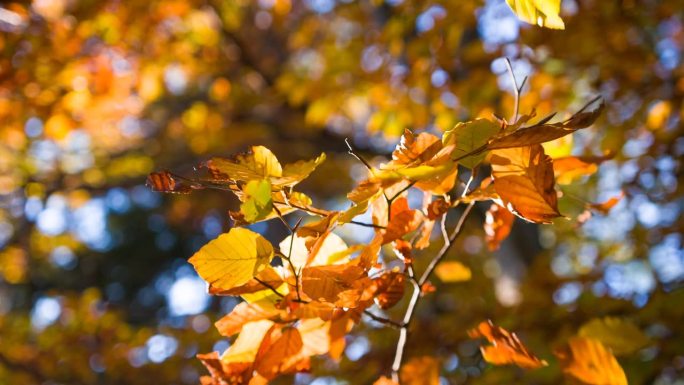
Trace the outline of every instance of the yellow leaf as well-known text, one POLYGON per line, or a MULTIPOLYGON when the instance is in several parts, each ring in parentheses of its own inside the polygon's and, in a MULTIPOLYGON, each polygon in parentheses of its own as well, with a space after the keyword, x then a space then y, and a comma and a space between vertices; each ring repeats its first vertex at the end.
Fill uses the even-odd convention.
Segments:
POLYGON ((235 341, 224 353, 221 357, 221 361, 225 364, 232 363, 250 363, 254 361, 264 338, 274 325, 274 322, 267 320, 259 320, 261 321, 251 322, 244 325, 239 335, 235 341))
POLYGON ((274 253, 272 245, 260 235, 247 229, 241 228, 233 228, 227 233, 221 235, 207 244, 191 257, 189 261, 201 277, 215 290, 229 290, 248 282, 263 269, 267 267, 274 253))
POLYGON ((567 346, 556 350, 554 353, 559 359, 564 373, 573 377, 586 384, 595 385, 627 385, 626 375, 616 359, 610 351, 599 341, 591 338, 579 337, 575 337, 568 340, 567 346))
POLYGON ((455 261, 446 261, 439 264, 435 270, 435 274, 444 282, 458 282, 467 281, 471 279, 471 270, 466 266, 459 262, 455 261))
POLYGON ((528 221, 538 223, 550 223, 552 218, 561 216, 558 211, 552 160, 544 154, 542 145, 512 148, 492 151, 491 156, 492 173, 494 189, 509 211, 528 221))
POLYGON ((565 29, 563 20, 559 16, 561 0, 506 0, 507 3, 520 19, 528 23, 533 24, 552 29, 565 29))
POLYGON ((251 322, 267 319, 275 316, 280 312, 271 301, 263 300, 252 303, 243 302, 234 307, 232 311, 214 324, 220 334, 228 337, 241 331, 244 325, 251 322))
POLYGON ((581 327, 578 333, 579 336, 583 337, 596 339, 612 350, 614 354, 618 355, 629 354, 639 350, 649 343, 649 339, 635 324, 624 318, 608 317, 598 319, 594 319, 588 322, 581 327))
POLYGON ((333 233, 327 233, 318 248, 309 250, 306 243, 307 238, 296 235, 287 237, 279 244, 280 252, 289 257, 296 270, 308 265, 314 266, 321 265, 326 265, 334 263, 343 263, 347 261, 343 258, 338 260, 339 253, 348 249, 347 244, 337 235, 333 233), (310 258, 311 262, 306 264, 310 258), (289 249, 292 244, 292 250, 289 249))

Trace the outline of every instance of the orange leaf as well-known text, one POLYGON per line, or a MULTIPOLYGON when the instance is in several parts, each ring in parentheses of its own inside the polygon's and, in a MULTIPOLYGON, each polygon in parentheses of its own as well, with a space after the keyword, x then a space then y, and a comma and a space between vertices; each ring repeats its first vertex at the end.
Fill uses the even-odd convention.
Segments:
POLYGON ((383 244, 391 242, 402 237, 417 228, 419 224, 418 212, 409 208, 407 199, 402 197, 397 199, 392 203, 391 208, 392 209, 389 223, 387 225, 383 235, 383 244))
POLYGON ((502 241, 506 239, 509 235, 514 222, 515 216, 504 208, 496 204, 492 204, 486 214, 484 228, 486 235, 486 239, 489 251, 493 251, 498 249, 502 241))
POLYGON ((251 303, 243 302, 239 304, 228 314, 215 323, 215 326, 221 335, 228 336, 228 337, 241 331, 242 327, 247 323, 265 319, 269 319, 278 315, 281 312, 273 306, 272 303, 264 301, 256 301, 258 302, 251 303))
POLYGON ((614 156, 609 154, 601 157, 576 157, 572 156, 553 159, 553 168, 557 184, 569 184, 579 177, 595 173, 598 169, 598 164, 612 158, 614 156))
POLYGON ((492 151, 491 156, 492 172, 494 188, 509 211, 528 221, 538 223, 551 223, 551 219, 560 216, 557 206, 557 196, 554 184, 553 166, 550 158, 545 155, 541 144, 527 147, 522 147, 492 151))
POLYGON ((383 376, 381 377, 372 384, 374 385, 399 385, 398 383, 385 376, 383 376))
POLYGON ((276 328, 269 336, 269 339, 275 341, 269 346, 262 346, 262 350, 255 361, 255 369, 259 374, 267 379, 271 379, 280 374, 291 373, 308 369, 308 357, 301 357, 299 354, 303 346, 303 341, 298 329, 292 327, 288 327, 281 330, 276 328))
POLYGON ((375 300, 379 307, 383 309, 388 309, 395 305, 399 301, 403 298, 405 290, 405 275, 399 272, 391 271, 383 274, 379 277, 373 280, 377 286, 376 296, 375 300))
POLYGON ((396 147, 392 154, 392 160, 387 166, 407 166, 421 164, 427 161, 437 154, 442 147, 442 143, 440 139, 434 135, 427 133, 421 133, 417 136, 406 128, 401 138, 400 142, 396 147))
POLYGON ((439 385, 439 363, 436 358, 428 356, 414 357, 401 367, 400 372, 401 385, 439 385))
POLYGON ((607 215, 610 211, 624 196, 624 192, 622 192, 617 196, 613 197, 602 203, 593 203, 588 205, 591 209, 596 211, 603 215, 607 215))
POLYGON ((509 332, 504 329, 494 325, 491 321, 484 321, 479 324, 477 328, 469 331, 469 337, 474 338, 484 337, 493 345, 480 347, 484 360, 495 365, 500 365, 513 364, 526 369, 533 369, 549 365, 546 361, 541 360, 530 352, 526 348, 515 334, 509 332))
POLYGON ((581 381, 586 384, 599 385, 627 385, 626 375, 616 359, 610 351, 600 342, 594 339, 582 337, 575 337, 568 340, 567 346, 565 346, 553 352, 559 359, 564 373, 573 377, 581 381))

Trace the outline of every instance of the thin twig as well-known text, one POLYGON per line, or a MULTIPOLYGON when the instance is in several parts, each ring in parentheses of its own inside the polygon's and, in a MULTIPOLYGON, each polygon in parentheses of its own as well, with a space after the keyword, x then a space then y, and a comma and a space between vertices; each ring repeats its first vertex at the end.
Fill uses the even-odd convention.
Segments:
POLYGON ((414 287, 412 295, 403 320, 403 325, 401 328, 394 359, 392 367, 392 380, 399 382, 399 371, 401 367, 408 338, 408 329, 420 298, 421 288, 428 280, 436 267, 444 258, 457 238, 461 233, 466 219, 474 206, 474 202, 471 202, 465 209, 460 218, 458 223, 438 254, 432 260, 419 280, 413 279, 411 281, 414 287))
POLYGON ((353 156, 358 160, 363 163, 366 168, 370 171, 372 171, 372 168, 368 162, 362 157, 357 153, 355 151, 349 141, 348 138, 345 138, 345 142, 348 148, 348 153, 353 156))
POLYGON ((370 318, 378 322, 385 324, 394 328, 401 328, 403 325, 398 322, 395 321, 388 318, 383 317, 376 315, 368 310, 364 310, 364 314, 365 314, 370 318))
POLYGON ((514 74, 511 62, 509 58, 505 58, 505 62, 510 76, 513 84, 515 101, 514 102, 514 113, 512 121, 510 124, 514 124, 517 122, 519 113, 519 108, 520 94, 526 82, 527 78, 526 76, 520 86, 518 86, 517 81, 514 74))
POLYGON ((269 289, 275 294, 282 298, 286 297, 282 294, 283 293, 278 292, 276 288, 264 281, 260 279, 255 276, 256 277, 253 277, 257 282, 269 289))

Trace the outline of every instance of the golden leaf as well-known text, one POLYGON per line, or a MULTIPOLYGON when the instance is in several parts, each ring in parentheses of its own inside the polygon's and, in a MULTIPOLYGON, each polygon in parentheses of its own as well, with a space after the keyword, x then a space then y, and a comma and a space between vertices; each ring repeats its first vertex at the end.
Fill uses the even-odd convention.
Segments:
POLYGON ((579 337, 569 339, 567 345, 553 352, 560 361, 563 372, 586 384, 595 385, 627 385, 626 375, 616 359, 610 351, 599 341, 591 338, 579 337))
POLYGON ((497 365, 513 364, 526 369, 533 369, 549 365, 545 361, 540 359, 527 350, 527 349, 515 334, 509 332, 504 329, 494 325, 491 321, 485 321, 480 323, 476 329, 469 331, 470 338, 484 337, 493 345, 480 347, 484 359, 488 362, 497 365))

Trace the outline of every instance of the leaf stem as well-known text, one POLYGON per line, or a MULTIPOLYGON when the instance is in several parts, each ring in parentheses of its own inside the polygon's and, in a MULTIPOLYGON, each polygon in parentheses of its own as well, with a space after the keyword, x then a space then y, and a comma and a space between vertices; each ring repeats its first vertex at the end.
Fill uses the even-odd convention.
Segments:
POLYGON ((269 289, 275 294, 282 298, 286 297, 282 294, 283 293, 278 292, 276 288, 264 281, 260 279, 255 276, 254 279, 259 283, 269 289))

